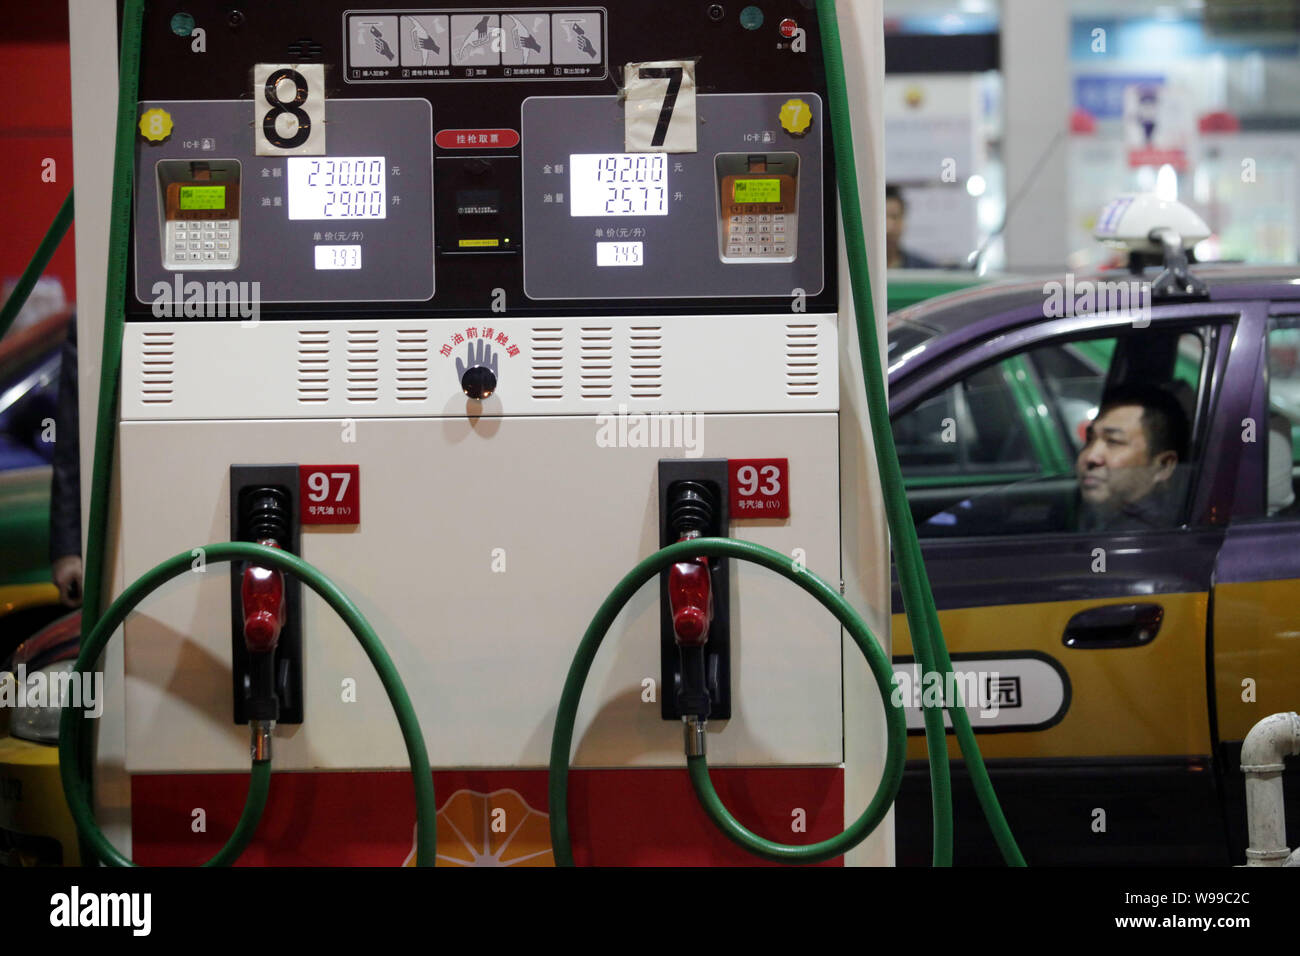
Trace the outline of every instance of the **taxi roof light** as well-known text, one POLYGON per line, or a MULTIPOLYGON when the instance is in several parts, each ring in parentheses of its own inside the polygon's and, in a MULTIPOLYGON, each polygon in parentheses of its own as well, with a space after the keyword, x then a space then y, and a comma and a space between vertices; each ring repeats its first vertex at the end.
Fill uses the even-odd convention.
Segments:
POLYGON ((1152 192, 1120 195, 1106 205, 1098 216, 1094 237, 1109 246, 1130 252, 1130 270, 1140 275, 1149 258, 1159 257, 1165 268, 1151 285, 1153 299, 1208 298, 1208 286, 1190 272, 1187 249, 1211 235, 1211 230, 1202 218, 1183 203, 1161 198, 1152 192))

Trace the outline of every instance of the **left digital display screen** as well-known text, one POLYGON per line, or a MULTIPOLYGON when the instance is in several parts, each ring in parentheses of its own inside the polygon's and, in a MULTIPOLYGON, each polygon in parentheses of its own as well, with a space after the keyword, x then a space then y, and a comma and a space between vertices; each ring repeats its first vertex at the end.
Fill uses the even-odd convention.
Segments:
POLYGON ((215 210, 224 209, 226 204, 226 187, 222 185, 207 185, 203 186, 182 186, 179 191, 179 210, 215 210))
POLYGON ((326 158, 292 157, 287 159, 288 216, 290 220, 385 219, 387 205, 385 156, 373 157, 344 157, 326 158))

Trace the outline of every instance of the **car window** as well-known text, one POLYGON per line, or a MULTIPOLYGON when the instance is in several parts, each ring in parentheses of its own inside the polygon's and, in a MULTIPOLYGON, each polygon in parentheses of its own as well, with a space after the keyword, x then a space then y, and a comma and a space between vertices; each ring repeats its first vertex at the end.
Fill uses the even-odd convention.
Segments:
POLYGON ((894 418, 895 439, 913 516, 921 537, 1143 529, 1176 526, 1181 522, 1195 464, 1193 456, 1196 413, 1208 337, 1204 331, 1147 328, 1115 336, 1062 338, 1004 357, 934 391, 894 418))
POLYGON ((1266 515, 1271 518, 1284 519, 1300 516, 1297 493, 1300 489, 1300 317, 1287 317, 1271 320, 1268 338, 1268 394, 1269 406, 1268 437, 1266 449, 1266 515))
POLYGON ((49 439, 49 429, 56 411, 60 352, 54 350, 34 362, 22 366, 0 382, 0 472, 48 465, 52 459, 54 444, 49 439))

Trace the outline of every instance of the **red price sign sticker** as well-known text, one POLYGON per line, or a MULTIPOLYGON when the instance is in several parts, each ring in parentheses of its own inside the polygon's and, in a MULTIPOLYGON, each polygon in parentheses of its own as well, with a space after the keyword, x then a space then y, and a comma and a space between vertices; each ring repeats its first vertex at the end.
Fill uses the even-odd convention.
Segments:
POLYGON ((765 459, 733 459, 729 461, 730 513, 732 520, 750 518, 789 518, 789 467, 787 458, 765 459))
POLYGON ((300 465, 299 490, 301 523, 305 525, 316 524, 335 524, 350 525, 359 523, 359 465, 300 465))

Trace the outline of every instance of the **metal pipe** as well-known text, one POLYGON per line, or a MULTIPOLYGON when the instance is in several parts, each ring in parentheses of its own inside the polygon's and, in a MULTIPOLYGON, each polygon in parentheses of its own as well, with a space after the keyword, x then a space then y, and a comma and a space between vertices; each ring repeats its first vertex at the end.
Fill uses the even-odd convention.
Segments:
POLYGON ((1248 866, 1283 866, 1290 853, 1286 843, 1286 831, 1283 783, 1284 757, 1300 754, 1300 717, 1295 712, 1274 714, 1258 722, 1247 735, 1241 752, 1241 768, 1246 777, 1246 797, 1249 843, 1246 852, 1248 866))

